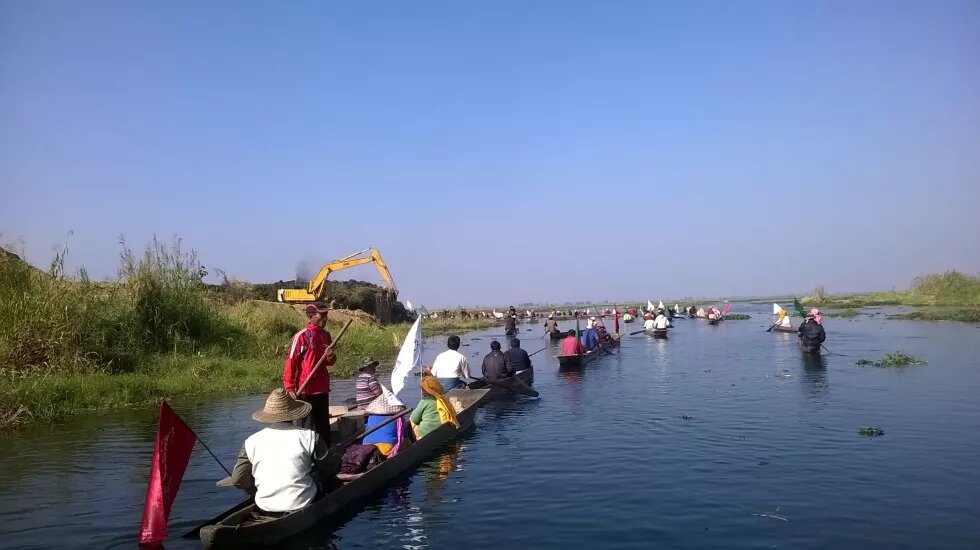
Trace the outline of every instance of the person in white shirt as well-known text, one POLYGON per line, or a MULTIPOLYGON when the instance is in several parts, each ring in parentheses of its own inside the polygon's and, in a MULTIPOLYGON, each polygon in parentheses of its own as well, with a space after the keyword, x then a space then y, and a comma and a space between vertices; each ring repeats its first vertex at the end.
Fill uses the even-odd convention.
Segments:
POLYGON ((239 454, 230 479, 231 485, 238 487, 254 497, 255 504, 264 512, 283 513, 300 509, 312 503, 318 493, 316 479, 327 480, 336 474, 337 461, 327 461, 328 451, 326 444, 315 431, 292 424, 306 417, 311 411, 311 404, 293 398, 281 388, 277 388, 268 396, 264 408, 255 412, 252 416, 256 421, 267 424, 265 428, 247 438, 239 454))
POLYGON ((658 315, 654 321, 654 329, 661 330, 666 329, 670 327, 670 322, 668 317, 664 314, 663 310, 658 311, 658 315))
POLYGON ((644 326, 644 330, 653 330, 655 327, 655 319, 650 315, 648 314, 643 317, 645 317, 644 326))
POLYGON ((470 379, 469 365, 465 356, 457 351, 460 346, 460 340, 458 336, 452 334, 447 340, 447 350, 437 356, 430 369, 430 373, 439 380, 445 391, 465 384, 464 379, 470 379))

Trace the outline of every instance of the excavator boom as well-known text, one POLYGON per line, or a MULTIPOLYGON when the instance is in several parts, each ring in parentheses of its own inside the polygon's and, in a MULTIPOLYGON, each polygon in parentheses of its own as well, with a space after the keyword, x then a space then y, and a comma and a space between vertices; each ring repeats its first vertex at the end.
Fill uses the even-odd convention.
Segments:
POLYGON ((397 296, 397 289, 387 266, 375 248, 370 248, 349 255, 322 266, 317 274, 308 284, 306 289, 279 289, 277 293, 278 300, 282 302, 307 302, 323 300, 326 294, 326 281, 330 274, 336 271, 369 263, 374 263, 383 279, 394 296, 397 296), (361 256, 367 252, 369 256, 361 256))

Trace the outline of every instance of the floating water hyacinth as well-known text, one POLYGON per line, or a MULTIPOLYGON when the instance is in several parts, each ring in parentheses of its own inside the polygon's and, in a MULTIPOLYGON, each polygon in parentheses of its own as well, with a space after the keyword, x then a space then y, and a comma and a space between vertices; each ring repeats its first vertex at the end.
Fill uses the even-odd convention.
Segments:
POLYGON ((884 432, 882 429, 874 427, 861 427, 858 432, 861 435, 865 436, 874 437, 883 436, 884 432))
POLYGON ((883 368, 896 367, 902 367, 912 365, 926 364, 926 361, 920 359, 906 354, 900 351, 885 355, 882 359, 878 360, 859 359, 855 364, 861 366, 871 366, 883 368))

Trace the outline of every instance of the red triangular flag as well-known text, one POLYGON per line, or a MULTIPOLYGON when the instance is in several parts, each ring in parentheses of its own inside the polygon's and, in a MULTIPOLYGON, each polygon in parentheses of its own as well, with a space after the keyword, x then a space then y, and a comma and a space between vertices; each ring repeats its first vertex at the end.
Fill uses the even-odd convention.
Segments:
POLYGON ((187 426, 165 401, 161 401, 158 430, 154 448, 138 544, 154 544, 163 541, 167 534, 167 522, 192 450, 197 438, 196 434, 187 426))
POLYGON ((731 308, 730 304, 726 304, 724 309, 723 313, 727 313, 730 312, 731 308))

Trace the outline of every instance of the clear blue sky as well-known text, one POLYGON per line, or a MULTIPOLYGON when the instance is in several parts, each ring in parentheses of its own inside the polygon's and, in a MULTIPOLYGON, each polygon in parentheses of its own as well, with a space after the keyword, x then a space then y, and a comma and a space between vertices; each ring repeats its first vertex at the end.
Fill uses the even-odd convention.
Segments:
MULTIPOLYGON (((0 0, 0 241, 26 243, 29 260, 42 265, 71 229, 69 264, 86 266, 94 277, 115 274, 119 234, 134 244, 177 234, 211 266, 252 282, 293 278, 299 261, 323 262, 372 245, 381 249, 405 298, 432 306, 529 301, 743 295, 807 290, 820 283, 833 292, 906 286, 916 274, 951 269, 980 272, 980 2, 754 2, 164 2, 0 0)), ((342 275, 378 281, 366 266, 342 275)))

